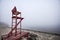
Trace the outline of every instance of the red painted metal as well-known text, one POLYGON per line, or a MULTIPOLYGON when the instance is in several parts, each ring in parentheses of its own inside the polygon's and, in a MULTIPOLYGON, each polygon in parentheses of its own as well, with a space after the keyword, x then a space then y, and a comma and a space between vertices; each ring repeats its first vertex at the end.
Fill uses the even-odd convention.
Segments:
POLYGON ((11 31, 7 34, 7 37, 3 40, 20 40, 21 37, 26 36, 27 38, 27 40, 28 40, 28 32, 22 32, 22 27, 21 23, 24 18, 21 17, 21 13, 22 12, 17 11, 16 7, 15 6, 12 10, 12 27, 11 31), (17 28, 20 23, 20 32, 17 31, 17 28), (18 23, 18 18, 20 21, 18 23), (18 16, 19 14, 20 16, 18 16))

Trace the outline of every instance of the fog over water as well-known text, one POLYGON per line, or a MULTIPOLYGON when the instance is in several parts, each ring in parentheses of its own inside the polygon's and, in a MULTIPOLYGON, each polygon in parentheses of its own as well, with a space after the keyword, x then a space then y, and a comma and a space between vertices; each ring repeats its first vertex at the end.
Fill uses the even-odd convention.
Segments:
MULTIPOLYGON (((26 29, 30 29, 35 30, 47 32, 58 33, 60 33, 60 0, 0 0, 0 22, 1 22, 5 23, 9 25, 10 28, 11 26, 11 16, 12 18, 11 13, 12 15, 11 11, 14 6, 16 6, 18 11, 21 11, 22 13, 22 17, 24 17, 24 20, 22 22, 22 28, 26 29)), ((18 27, 19 27, 19 26, 18 25, 18 27)))

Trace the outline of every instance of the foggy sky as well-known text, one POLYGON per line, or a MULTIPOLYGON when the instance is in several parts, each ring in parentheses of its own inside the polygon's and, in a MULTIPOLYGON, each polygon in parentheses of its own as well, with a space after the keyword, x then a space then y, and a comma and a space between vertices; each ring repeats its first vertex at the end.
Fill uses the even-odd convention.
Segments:
MULTIPOLYGON (((24 20, 22 22, 22 27, 26 29, 31 29, 36 30, 49 32, 53 32, 60 33, 59 28, 60 30, 60 14, 59 16, 60 12, 60 2, 59 4, 60 1, 58 0, 0 0, 0 21, 5 23, 9 25, 10 28, 11 26, 11 13, 12 15, 11 11, 15 5, 17 8, 17 10, 22 12, 22 17, 24 17, 24 20)), ((18 27, 19 27, 19 26, 18 25, 18 27)))

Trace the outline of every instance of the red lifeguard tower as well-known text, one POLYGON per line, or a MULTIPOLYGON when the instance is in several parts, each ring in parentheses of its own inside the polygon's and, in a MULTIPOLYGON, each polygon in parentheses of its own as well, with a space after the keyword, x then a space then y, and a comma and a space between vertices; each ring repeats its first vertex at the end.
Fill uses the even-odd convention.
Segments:
POLYGON ((19 40, 23 37, 25 36, 27 40, 28 40, 28 32, 22 32, 22 28, 21 23, 24 18, 21 17, 21 12, 17 11, 16 6, 12 9, 12 28, 10 32, 6 35, 7 36, 2 39, 5 40, 19 40), (18 33, 17 28, 20 23, 20 31, 18 33), (18 21, 19 19, 19 23, 18 21), (18 15, 19 15, 19 16, 18 17, 18 15))

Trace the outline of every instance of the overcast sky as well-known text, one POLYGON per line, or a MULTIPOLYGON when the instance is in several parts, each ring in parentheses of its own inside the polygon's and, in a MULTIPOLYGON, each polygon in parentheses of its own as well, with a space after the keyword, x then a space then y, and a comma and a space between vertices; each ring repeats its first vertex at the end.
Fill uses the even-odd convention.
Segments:
MULTIPOLYGON (((56 33, 60 32, 59 30, 60 28, 60 14, 59 16, 60 12, 60 6, 59 8, 60 4, 59 2, 60 2, 59 0, 0 0, 0 21, 5 23, 9 25, 10 28, 11 26, 11 13, 12 15, 11 10, 12 10, 14 6, 16 6, 18 11, 22 12, 22 17, 24 17, 24 20, 22 22, 22 27, 28 29, 32 29, 41 31, 45 31, 48 32, 46 31, 52 32, 50 31, 54 32, 58 32, 56 33)), ((18 27, 19 27, 19 26, 18 25, 18 27)))

